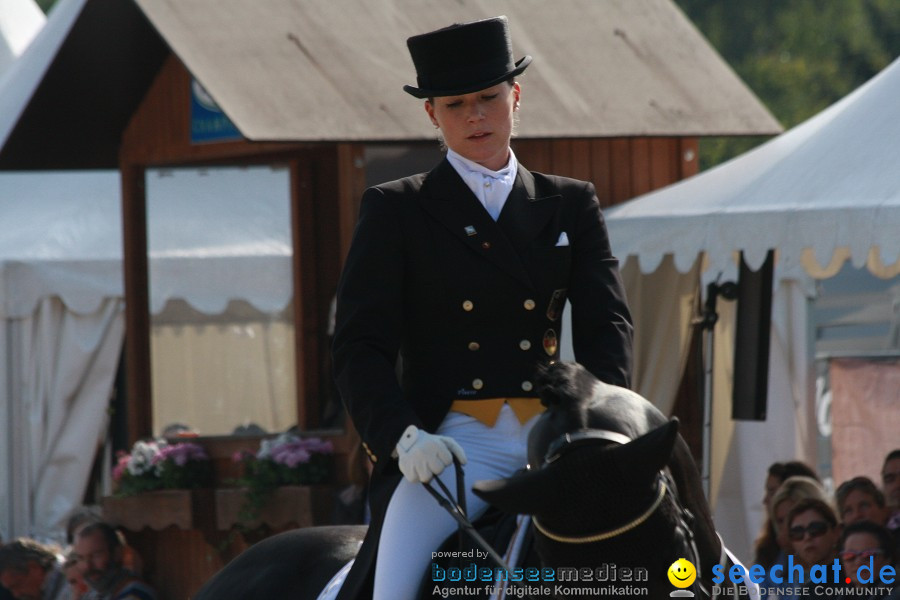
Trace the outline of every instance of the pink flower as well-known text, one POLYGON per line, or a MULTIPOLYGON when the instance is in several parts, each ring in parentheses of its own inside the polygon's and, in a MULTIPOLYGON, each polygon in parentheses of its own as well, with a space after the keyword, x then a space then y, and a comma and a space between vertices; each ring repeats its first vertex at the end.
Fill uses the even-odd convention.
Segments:
POLYGON ((114 481, 119 482, 127 471, 128 464, 131 457, 126 453, 120 450, 117 454, 117 463, 113 469, 112 476, 114 481))

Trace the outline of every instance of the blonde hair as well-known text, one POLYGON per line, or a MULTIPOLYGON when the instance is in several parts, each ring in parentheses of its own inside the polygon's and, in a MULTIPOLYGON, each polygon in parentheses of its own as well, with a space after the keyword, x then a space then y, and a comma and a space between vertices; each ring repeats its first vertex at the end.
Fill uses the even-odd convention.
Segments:
POLYGON ((776 507, 780 504, 786 501, 790 501, 795 504, 808 499, 813 499, 821 501, 833 509, 829 496, 823 486, 816 480, 810 477, 804 476, 791 476, 783 482, 772 497, 769 508, 770 514, 774 515, 776 507))

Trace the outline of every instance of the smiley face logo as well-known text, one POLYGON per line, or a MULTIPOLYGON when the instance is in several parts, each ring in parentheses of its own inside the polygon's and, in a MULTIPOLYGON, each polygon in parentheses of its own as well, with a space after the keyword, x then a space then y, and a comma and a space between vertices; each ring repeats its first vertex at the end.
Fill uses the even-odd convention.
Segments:
POLYGON ((673 586, 680 588, 686 588, 692 585, 696 579, 697 574, 694 565, 689 561, 684 558, 678 558, 669 568, 667 572, 668 577, 673 586))

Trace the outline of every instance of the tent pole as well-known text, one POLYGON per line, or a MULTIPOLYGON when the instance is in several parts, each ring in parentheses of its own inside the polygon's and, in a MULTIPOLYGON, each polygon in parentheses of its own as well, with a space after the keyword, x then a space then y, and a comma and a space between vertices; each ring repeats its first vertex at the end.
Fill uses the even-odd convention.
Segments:
POLYGON ((714 325, 718 315, 713 313, 714 318, 712 326, 706 327, 704 361, 704 379, 702 441, 702 453, 701 478, 704 495, 710 499, 711 445, 712 410, 713 363, 714 347, 714 325))
POLYGON ((701 465, 701 479, 704 493, 709 500, 711 491, 711 467, 713 387, 714 347, 714 329, 718 320, 717 305, 717 299, 719 295, 728 300, 734 300, 737 296, 737 284, 733 282, 720 283, 718 279, 708 284, 706 299, 701 315, 692 322, 700 326, 705 332, 705 338, 703 362, 704 367, 703 388, 702 460, 701 465))

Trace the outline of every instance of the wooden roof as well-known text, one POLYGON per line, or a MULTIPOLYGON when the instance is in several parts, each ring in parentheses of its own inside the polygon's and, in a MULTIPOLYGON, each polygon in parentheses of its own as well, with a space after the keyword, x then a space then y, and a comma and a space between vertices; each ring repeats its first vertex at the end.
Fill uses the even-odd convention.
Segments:
POLYGON ((158 31, 248 139, 278 141, 433 139, 434 131, 419 102, 402 91, 402 85, 415 82, 415 72, 405 45, 406 37, 458 22, 505 14, 509 19, 516 58, 530 53, 535 61, 520 78, 523 88, 520 137, 598 137, 646 135, 677 136, 772 134, 782 131, 778 123, 670 0, 377 0, 254 0, 135 0, 158 31))
POLYGON ((535 60, 520 79, 523 86, 522 117, 518 132, 521 138, 752 135, 780 133, 779 124, 670 0, 252 0, 59 0, 43 31, 19 60, 28 64, 0 80, 0 95, 19 104, 0 113, 0 169, 116 167, 121 134, 170 50, 176 54, 249 140, 294 142, 431 140, 435 134, 418 101, 402 91, 403 84, 415 82, 415 72, 404 43, 407 37, 455 22, 505 14, 509 17, 516 58, 530 53, 535 60))

